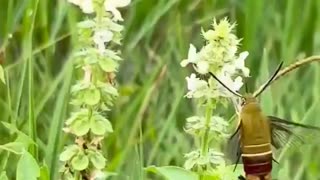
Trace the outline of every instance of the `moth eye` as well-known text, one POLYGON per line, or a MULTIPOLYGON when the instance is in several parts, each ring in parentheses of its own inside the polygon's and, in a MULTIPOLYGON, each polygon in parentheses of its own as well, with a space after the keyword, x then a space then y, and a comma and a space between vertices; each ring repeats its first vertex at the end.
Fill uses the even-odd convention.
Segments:
POLYGON ((241 106, 244 106, 246 103, 245 99, 242 99, 241 102, 241 106))

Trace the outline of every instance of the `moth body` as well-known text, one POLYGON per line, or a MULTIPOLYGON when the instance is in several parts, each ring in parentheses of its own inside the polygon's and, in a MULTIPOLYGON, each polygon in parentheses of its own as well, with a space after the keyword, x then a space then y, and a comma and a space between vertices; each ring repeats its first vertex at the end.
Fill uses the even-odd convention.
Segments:
POLYGON ((241 134, 240 138, 241 146, 241 154, 242 160, 244 164, 244 171, 248 174, 259 176, 265 176, 271 172, 272 166, 271 134, 270 123, 265 115, 264 116, 258 103, 254 97, 249 95, 244 98, 242 108, 240 114, 240 120, 241 124, 240 128, 241 134))

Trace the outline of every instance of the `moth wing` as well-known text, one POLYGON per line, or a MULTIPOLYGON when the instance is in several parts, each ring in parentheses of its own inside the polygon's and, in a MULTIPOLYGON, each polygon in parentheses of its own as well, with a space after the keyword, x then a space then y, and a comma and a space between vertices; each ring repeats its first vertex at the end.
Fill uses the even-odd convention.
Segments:
POLYGON ((277 149, 281 148, 287 145, 291 146, 298 147, 311 141, 314 137, 318 137, 320 134, 320 128, 318 127, 292 122, 276 117, 272 116, 268 116, 269 122, 270 120, 271 130, 271 136, 272 145, 277 149))
POLYGON ((225 153, 227 160, 227 164, 235 164, 242 163, 241 160, 241 140, 240 142, 241 134, 241 123, 240 123, 237 128, 237 129, 228 140, 227 145, 226 143, 225 153))

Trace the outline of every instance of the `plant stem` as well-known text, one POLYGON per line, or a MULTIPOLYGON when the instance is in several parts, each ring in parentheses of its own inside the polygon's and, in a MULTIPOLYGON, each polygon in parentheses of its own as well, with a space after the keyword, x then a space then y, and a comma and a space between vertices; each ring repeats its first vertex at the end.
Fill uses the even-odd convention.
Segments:
MULTIPOLYGON (((201 156, 206 156, 208 152, 209 148, 209 139, 210 123, 210 119, 211 121, 213 107, 211 102, 209 99, 206 106, 205 121, 205 130, 204 134, 202 138, 201 147, 201 156)), ((204 176, 202 174, 199 176, 199 180, 203 180, 204 178, 204 176)))
POLYGON ((209 100, 206 106, 205 123, 205 130, 202 141, 201 146, 201 154, 202 156, 206 156, 208 152, 209 144, 209 136, 210 126, 210 122, 212 114, 212 111, 213 109, 211 101, 209 100))
POLYGON ((104 11, 104 0, 101 0, 96 2, 97 4, 95 5, 97 5, 96 9, 97 25, 98 27, 96 28, 100 28, 101 22, 102 24, 102 19, 104 11))
MULTIPOLYGON (((36 120, 34 114, 34 96, 33 91, 34 93, 33 80, 34 75, 33 68, 32 45, 33 32, 36 15, 39 0, 35 0, 32 8, 33 12, 31 21, 29 20, 30 25, 29 23, 30 28, 28 32, 27 42, 26 43, 27 52, 28 63, 27 61, 28 67, 28 116, 29 134, 34 143, 37 143, 37 129, 36 120)), ((29 150, 29 151, 36 160, 38 159, 38 149, 36 145, 35 144, 31 144, 29 150)))

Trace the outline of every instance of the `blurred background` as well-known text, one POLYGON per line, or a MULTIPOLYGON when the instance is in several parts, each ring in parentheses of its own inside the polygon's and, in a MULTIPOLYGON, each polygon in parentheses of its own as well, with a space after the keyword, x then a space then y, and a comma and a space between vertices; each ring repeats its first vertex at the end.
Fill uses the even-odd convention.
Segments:
MULTIPOLYGON (((206 30, 210 28, 214 17, 218 19, 226 17, 237 24, 235 32, 239 38, 243 38, 239 51, 249 51, 250 54, 245 64, 250 68, 252 77, 247 81, 251 92, 267 79, 281 60, 286 66, 300 58, 320 54, 320 1, 316 0, 297 1, 293 0, 265 0, 133 0, 130 6, 122 10, 125 28, 122 50, 124 60, 117 76, 120 95, 110 116, 115 132, 105 139, 103 148, 108 158, 109 170, 121 174, 115 179, 141 179, 144 175, 143 168, 152 165, 162 166, 167 165, 175 165, 182 166, 184 162, 184 154, 195 149, 193 139, 183 131, 185 119, 195 113, 195 108, 191 101, 184 97, 186 90, 186 78, 193 69, 180 67, 180 61, 186 58, 190 42, 199 49, 205 44, 201 34, 201 27, 206 30)), ((37 120, 38 142, 41 156, 53 174, 58 171, 58 157, 64 144, 71 142, 72 138, 65 136, 61 130, 68 115, 69 89, 72 82, 72 65, 69 60, 73 39, 72 33, 76 30, 76 22, 85 18, 78 8, 63 0, 40 0, 33 32, 29 33, 30 14, 35 10, 30 9, 33 0, 26 1, 14 0, 0 0, 0 63, 5 67, 8 79, 6 85, 0 84, 0 121, 15 124, 23 132, 28 132, 28 75, 26 60, 31 56, 34 61, 34 80, 35 116, 37 120)), ((320 63, 312 63, 293 72, 274 83, 261 96, 261 106, 266 114, 278 116, 293 121, 316 126, 320 126, 319 112, 320 108, 320 63)), ((307 144, 293 148, 284 148, 276 157, 280 164, 274 164, 274 178, 299 180, 306 179, 320 179, 320 156, 318 144, 307 144)), ((0 151, 1 169, 6 168, 9 174, 13 174, 16 166, 16 157, 10 156, 5 167, 2 158, 9 155, 0 151)), ((0 145, 8 142, 15 138, 0 124, 0 145)), ((234 113, 231 107, 226 117, 230 117, 234 113)))

